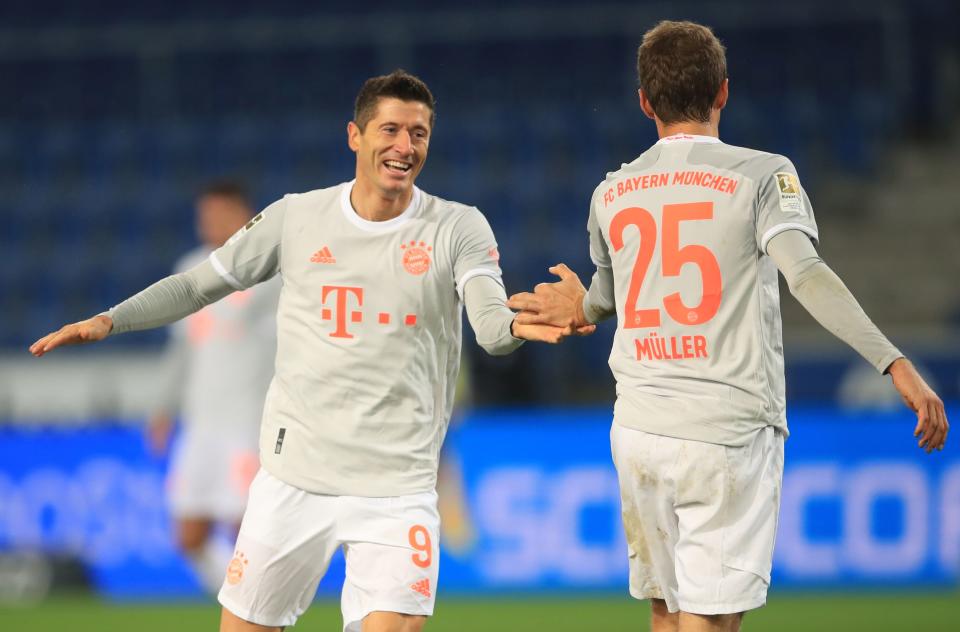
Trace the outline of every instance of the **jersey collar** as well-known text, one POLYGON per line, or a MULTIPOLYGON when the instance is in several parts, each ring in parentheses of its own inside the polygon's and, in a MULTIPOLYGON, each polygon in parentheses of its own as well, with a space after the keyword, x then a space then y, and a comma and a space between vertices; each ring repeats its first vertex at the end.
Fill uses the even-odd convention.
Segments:
POLYGON ((721 143, 719 138, 711 136, 684 134, 686 133, 679 133, 670 136, 664 137, 658 140, 657 145, 674 143, 679 142, 721 143))
POLYGON ((346 219, 354 225, 364 231, 380 233, 390 231, 405 223, 417 214, 420 205, 421 191, 414 185, 411 201, 407 208, 399 215, 389 220, 381 221, 370 221, 359 216, 351 205, 350 197, 355 179, 341 185, 341 209, 346 219))

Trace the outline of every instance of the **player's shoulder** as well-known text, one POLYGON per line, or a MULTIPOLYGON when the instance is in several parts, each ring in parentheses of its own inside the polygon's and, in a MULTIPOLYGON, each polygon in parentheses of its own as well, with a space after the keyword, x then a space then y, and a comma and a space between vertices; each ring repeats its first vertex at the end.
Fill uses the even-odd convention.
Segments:
POLYGON ((286 207, 296 207, 303 206, 315 209, 317 206, 321 206, 338 203, 345 192, 349 195, 349 183, 345 182, 323 188, 320 188, 302 192, 288 193, 274 204, 281 204, 286 207))
POLYGON ((761 180, 778 171, 791 171, 795 173, 795 168, 790 160, 783 155, 756 149, 723 143, 703 143, 696 146, 689 156, 690 161, 714 166, 738 173, 754 180, 761 180))
POLYGON ((660 154, 661 148, 659 145, 653 145, 630 162, 622 163, 618 169, 607 172, 606 176, 601 185, 621 178, 628 174, 646 169, 655 164, 660 154))
POLYGON ((421 217, 428 221, 435 221, 442 224, 449 223, 455 225, 485 220, 483 213, 476 206, 443 198, 418 189, 418 193, 420 197, 421 217))
POLYGON ((603 191, 607 190, 611 182, 615 182, 636 172, 646 170, 655 164, 660 154, 660 145, 654 145, 642 153, 636 158, 630 162, 626 163, 622 163, 618 169, 606 173, 605 177, 594 189, 591 199, 593 199, 603 191))

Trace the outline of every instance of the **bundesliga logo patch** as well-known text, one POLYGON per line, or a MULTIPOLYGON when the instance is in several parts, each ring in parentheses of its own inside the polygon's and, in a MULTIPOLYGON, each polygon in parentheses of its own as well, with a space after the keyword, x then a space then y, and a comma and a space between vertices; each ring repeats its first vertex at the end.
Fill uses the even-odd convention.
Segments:
POLYGON ((788 172, 778 172, 774 174, 777 182, 781 210, 786 213, 805 215, 805 211, 803 201, 800 184, 796 175, 788 172))
POLYGON ((253 217, 244 227, 244 231, 249 230, 260 221, 261 221, 263 217, 263 213, 262 212, 253 217))
POLYGON ((258 223, 263 219, 263 211, 254 216, 251 220, 227 240, 226 245, 230 245, 234 243, 258 223))

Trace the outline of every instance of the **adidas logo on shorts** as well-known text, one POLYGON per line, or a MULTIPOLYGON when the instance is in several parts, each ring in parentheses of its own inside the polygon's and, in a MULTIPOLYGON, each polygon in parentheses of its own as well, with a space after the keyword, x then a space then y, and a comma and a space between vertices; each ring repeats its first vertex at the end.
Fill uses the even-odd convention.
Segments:
POLYGON ((416 582, 410 586, 412 590, 428 598, 431 596, 430 588, 429 579, 423 579, 416 582))

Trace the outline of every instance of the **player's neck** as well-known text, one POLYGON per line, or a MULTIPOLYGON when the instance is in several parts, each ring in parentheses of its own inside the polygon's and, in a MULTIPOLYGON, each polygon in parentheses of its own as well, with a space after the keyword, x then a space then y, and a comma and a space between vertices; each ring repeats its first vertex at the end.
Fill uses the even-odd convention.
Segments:
POLYGON ((665 124, 658 120, 656 122, 659 139, 680 134, 699 136, 709 136, 719 138, 718 124, 712 121, 704 123, 687 121, 669 124, 665 124))
POLYGON ((410 204, 413 193, 412 188, 394 197, 387 197, 375 187, 370 185, 364 186, 360 179, 356 179, 350 195, 351 205, 358 216, 365 220, 376 222, 389 220, 399 216, 410 204))

